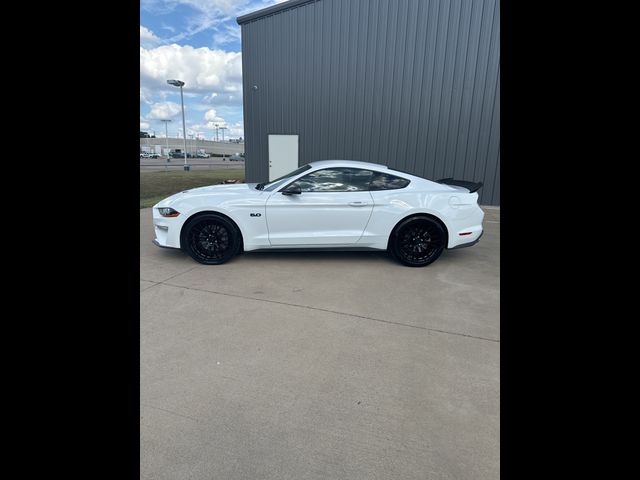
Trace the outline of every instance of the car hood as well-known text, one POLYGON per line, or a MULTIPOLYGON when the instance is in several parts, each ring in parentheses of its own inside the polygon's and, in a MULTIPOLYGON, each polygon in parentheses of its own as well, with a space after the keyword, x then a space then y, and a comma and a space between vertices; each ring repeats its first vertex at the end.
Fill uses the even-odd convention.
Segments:
POLYGON ((250 195, 259 195, 263 192, 255 189, 255 183, 243 183, 241 184, 223 184, 194 188, 177 193, 160 201, 154 208, 171 206, 180 201, 195 197, 205 196, 212 199, 218 199, 222 201, 235 198, 243 197, 245 198, 250 195))
POLYGON ((240 192, 246 194, 248 190, 255 190, 255 184, 240 183, 242 184, 224 184, 201 187, 190 189, 180 193, 191 194, 207 194, 212 193, 219 194, 232 193, 236 193, 240 192))

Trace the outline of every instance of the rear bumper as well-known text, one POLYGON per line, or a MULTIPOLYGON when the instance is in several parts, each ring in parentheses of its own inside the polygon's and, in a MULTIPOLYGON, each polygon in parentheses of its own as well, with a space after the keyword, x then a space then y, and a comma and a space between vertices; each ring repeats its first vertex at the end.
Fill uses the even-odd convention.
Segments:
POLYGON ((485 231, 481 231, 480 235, 473 241, 466 243, 457 245, 448 249, 450 250, 464 248, 473 246, 478 243, 484 232, 485 231))

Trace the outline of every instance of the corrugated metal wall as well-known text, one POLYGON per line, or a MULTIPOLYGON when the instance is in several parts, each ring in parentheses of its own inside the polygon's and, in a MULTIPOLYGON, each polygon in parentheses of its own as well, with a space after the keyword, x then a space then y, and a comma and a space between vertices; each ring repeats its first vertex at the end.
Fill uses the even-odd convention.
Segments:
POLYGON ((480 204, 500 205, 500 79, 500 9, 498 0, 317 0, 242 24, 244 114, 247 182, 268 180, 268 134, 299 134, 301 164, 324 159, 349 159, 381 163, 431 179, 449 177, 484 182, 480 198, 480 204))

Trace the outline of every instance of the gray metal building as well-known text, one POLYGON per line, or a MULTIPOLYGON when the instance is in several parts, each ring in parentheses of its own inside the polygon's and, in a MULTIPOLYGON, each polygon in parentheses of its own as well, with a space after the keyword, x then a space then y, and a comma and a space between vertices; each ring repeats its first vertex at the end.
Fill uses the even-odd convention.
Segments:
POLYGON ((480 194, 480 204, 500 205, 500 8, 498 0, 291 0, 238 18, 242 33, 242 44, 246 181, 266 181, 269 174, 269 134, 299 135, 299 165, 321 159, 349 159, 380 163, 434 180, 446 177, 485 182, 480 194))

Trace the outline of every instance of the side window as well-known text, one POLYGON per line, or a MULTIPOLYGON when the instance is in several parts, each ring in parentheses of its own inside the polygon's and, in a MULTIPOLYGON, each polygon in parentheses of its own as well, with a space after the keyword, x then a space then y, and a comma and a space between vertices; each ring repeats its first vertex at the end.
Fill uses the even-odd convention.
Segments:
POLYGON ((373 191, 400 189, 406 187, 411 181, 400 177, 380 172, 374 172, 371 181, 370 186, 370 190, 373 191))
POLYGON ((296 182, 301 188, 302 192, 345 192, 368 191, 373 172, 372 171, 353 168, 331 168, 316 171, 305 176, 296 182))

